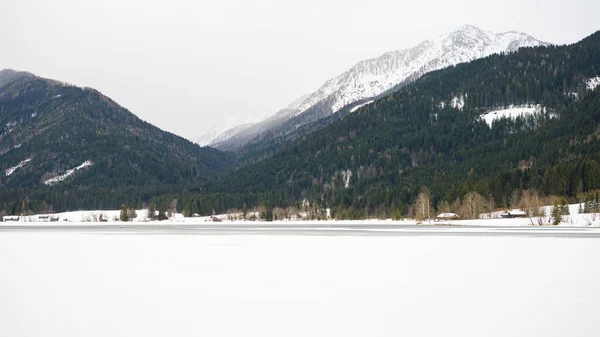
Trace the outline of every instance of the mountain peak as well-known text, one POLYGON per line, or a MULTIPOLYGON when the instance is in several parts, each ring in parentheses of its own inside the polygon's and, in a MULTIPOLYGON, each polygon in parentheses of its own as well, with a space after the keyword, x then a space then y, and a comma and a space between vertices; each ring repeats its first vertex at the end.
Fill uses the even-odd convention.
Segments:
MULTIPOLYGON (((473 25, 467 24, 447 33, 421 43, 411 48, 388 52, 378 57, 361 61, 345 72, 327 81, 315 92, 302 101, 292 113, 287 113, 290 117, 285 121, 281 121, 275 126, 269 119, 259 123, 255 129, 266 135, 284 135, 302 126, 332 115, 344 107, 363 101, 374 99, 387 92, 398 89, 429 72, 495 54, 513 52, 522 47, 540 46, 548 44, 523 33, 513 32, 497 33, 486 31, 473 25)), ((245 139, 256 139, 252 136, 245 139)))
POLYGON ((352 68, 346 72, 328 81, 316 92, 306 99, 300 107, 301 113, 325 100, 330 101, 328 114, 333 113, 345 106, 359 100, 374 97, 388 90, 401 83, 415 79, 427 72, 470 61, 496 53, 514 51, 521 47, 542 45, 547 44, 523 33, 497 33, 486 31, 472 25, 464 25, 451 32, 426 41, 412 48, 390 52, 376 58, 359 62, 352 68))
POLYGON ((0 86, 4 86, 3 85, 13 81, 14 80, 27 76, 34 76, 31 74, 26 72, 18 71, 11 69, 2 69, 4 70, 0 70, 0 86))
POLYGON ((466 24, 459 26, 456 30, 455 28, 455 32, 460 31, 471 31, 482 32, 484 31, 480 28, 474 25, 470 24, 466 24))

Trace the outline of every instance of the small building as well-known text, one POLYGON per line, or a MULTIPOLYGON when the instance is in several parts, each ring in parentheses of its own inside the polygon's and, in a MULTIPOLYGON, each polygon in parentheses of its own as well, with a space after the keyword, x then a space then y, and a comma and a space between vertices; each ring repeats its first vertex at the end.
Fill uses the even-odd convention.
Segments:
POLYGON ((222 222, 222 219, 218 217, 213 215, 213 216, 210 217, 211 221, 216 222, 222 222))
POLYGON ((460 216, 454 213, 441 213, 435 218, 438 220, 456 220, 460 218, 460 216))
POLYGON ((7 222, 8 221, 12 221, 16 222, 20 220, 20 217, 18 216, 4 216, 3 219, 3 221, 7 222))
POLYGON ((523 218, 527 216, 527 213, 521 210, 512 210, 505 213, 501 214, 501 217, 504 218, 523 218))

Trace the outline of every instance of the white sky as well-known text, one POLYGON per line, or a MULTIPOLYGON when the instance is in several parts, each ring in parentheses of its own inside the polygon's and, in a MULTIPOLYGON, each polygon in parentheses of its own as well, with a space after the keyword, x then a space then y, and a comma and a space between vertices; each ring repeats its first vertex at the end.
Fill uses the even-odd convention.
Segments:
POLYGON ((478 0, 436 1, 344 0, 306 0, 293 2, 277 0, 166 1, 144 0, 110 0, 96 1, 74 0, 0 0, 0 67, 29 71, 41 76, 96 88, 142 118, 164 129, 192 138, 218 124, 237 124, 260 119, 274 113, 301 95, 315 91, 328 79, 346 70, 360 60, 375 57, 387 51, 408 48, 424 40, 452 30, 464 24, 472 24, 484 29, 498 32, 512 30, 523 31, 539 39, 554 43, 569 43, 577 41, 599 29, 600 0, 548 1, 507 0, 490 2, 478 0))

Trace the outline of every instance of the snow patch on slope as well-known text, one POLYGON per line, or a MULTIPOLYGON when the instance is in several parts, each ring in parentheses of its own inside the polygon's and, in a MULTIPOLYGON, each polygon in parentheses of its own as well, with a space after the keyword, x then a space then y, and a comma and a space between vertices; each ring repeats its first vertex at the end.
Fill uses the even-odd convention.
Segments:
POLYGON ((214 144, 224 141, 228 139, 234 135, 244 130, 252 125, 251 123, 243 124, 229 128, 227 125, 231 125, 225 121, 225 124, 219 124, 214 127, 205 133, 196 138, 192 141, 200 146, 211 146, 214 144))
POLYGON ((599 76, 592 78, 587 81, 586 84, 588 90, 593 90, 600 85, 600 76, 599 76))
POLYGON ((298 98, 287 106, 286 109, 294 109, 292 110, 298 109, 301 105, 310 95, 309 94, 305 94, 298 98))
POLYGON ((351 112, 353 112, 366 105, 370 104, 374 102, 374 100, 370 100, 370 101, 364 103, 351 108, 350 111, 351 112))
POLYGON ((352 176, 352 171, 349 169, 345 170, 341 170, 335 173, 333 177, 334 182, 338 177, 341 178, 342 181, 344 185, 344 188, 349 188, 350 184, 350 180, 352 176))
POLYGON ((461 110, 463 109, 465 104, 464 101, 464 97, 462 94, 461 96, 457 96, 452 98, 451 104, 452 108, 456 109, 461 110))
POLYGON ((525 105, 515 106, 511 105, 507 108, 493 110, 480 116, 491 128, 493 121, 498 120, 504 118, 509 118, 513 119, 519 117, 523 117, 527 116, 541 113, 546 110, 539 105, 525 105))
POLYGON ((8 169, 5 171, 5 175, 8 176, 12 175, 16 170, 22 167, 27 163, 31 161, 31 158, 21 161, 18 165, 17 165, 8 169))
POLYGON ((352 171, 351 170, 347 170, 346 172, 342 171, 342 175, 344 182, 344 186, 346 189, 349 188, 350 179, 352 175, 352 171))
POLYGON ((45 181, 44 182, 45 185, 52 185, 63 181, 72 175, 77 171, 89 166, 93 164, 90 160, 86 161, 82 164, 74 168, 69 170, 65 173, 45 181))

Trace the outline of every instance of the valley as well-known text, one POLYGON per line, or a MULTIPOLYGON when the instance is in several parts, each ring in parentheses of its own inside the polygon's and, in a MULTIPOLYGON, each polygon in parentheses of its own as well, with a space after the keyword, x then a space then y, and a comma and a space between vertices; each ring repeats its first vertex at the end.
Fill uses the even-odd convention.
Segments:
POLYGON ((430 336, 451 337, 587 337, 600 335, 600 267, 600 38, 598 1, 545 2, 526 0, 487 2, 473 0, 371 1, 309 0, 298 2, 263 0, 205 1, 78 0, 0 1, 0 328, 0 337, 161 337, 430 336))
POLYGON ((330 81, 315 94, 305 95, 266 121, 277 133, 258 131, 263 124, 244 125, 214 139, 245 139, 245 145, 232 152, 203 147, 151 125, 92 88, 83 88, 21 72, 5 70, 0 73, 0 170, 0 215, 19 215, 87 209, 107 210, 155 207, 160 213, 168 210, 188 216, 254 211, 259 219, 270 221, 301 210, 313 218, 345 220, 423 218, 416 204, 417 196, 427 195, 428 215, 451 211, 466 219, 477 219, 480 214, 501 209, 519 208, 532 195, 550 205, 562 197, 571 203, 597 200, 596 190, 600 189, 600 165, 598 161, 598 118, 599 96, 596 84, 600 67, 598 32, 572 45, 554 46, 522 33, 491 33, 470 25, 411 48, 360 63, 340 77, 330 81), (292 122, 326 101, 332 103, 327 113, 319 113, 303 122, 292 122), (387 79, 368 90, 358 78, 373 78, 366 69, 387 79), (338 88, 366 90, 356 94, 331 94, 338 88), (256 132, 272 135, 259 142, 250 141, 256 132), (347 97, 336 103, 327 97, 347 97), (281 126, 287 123, 295 125, 292 131, 281 126), (349 77, 356 87, 346 85, 349 77))

